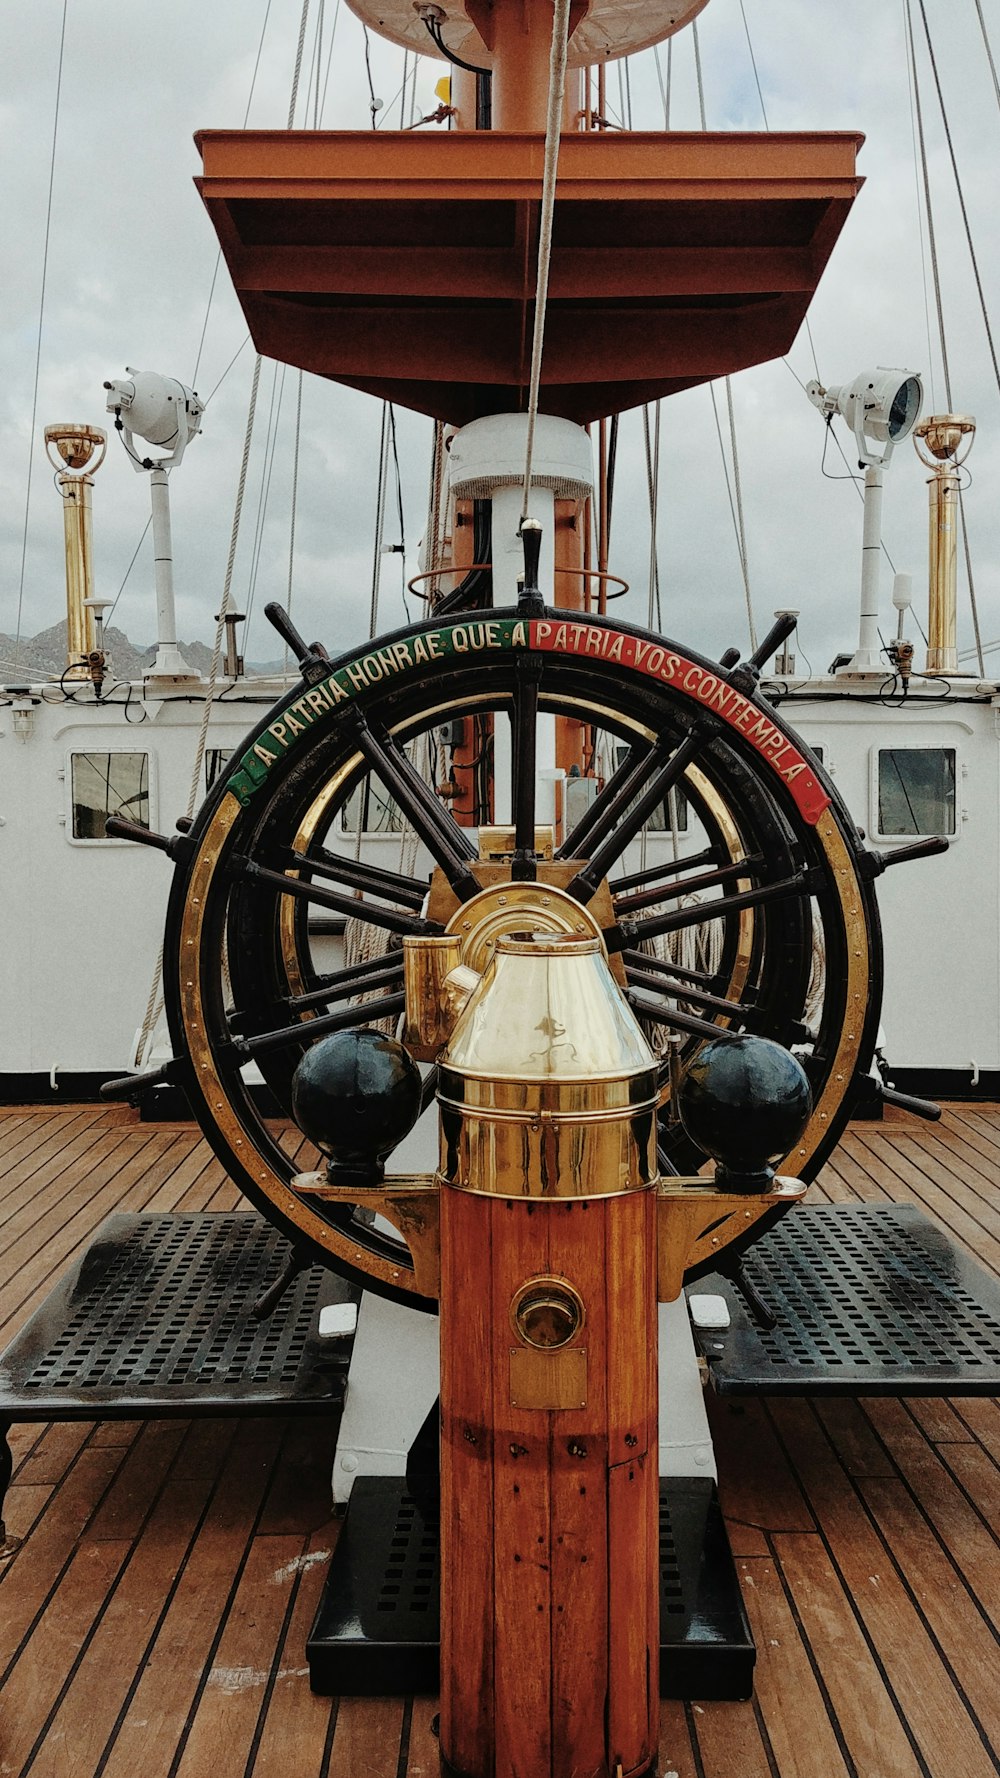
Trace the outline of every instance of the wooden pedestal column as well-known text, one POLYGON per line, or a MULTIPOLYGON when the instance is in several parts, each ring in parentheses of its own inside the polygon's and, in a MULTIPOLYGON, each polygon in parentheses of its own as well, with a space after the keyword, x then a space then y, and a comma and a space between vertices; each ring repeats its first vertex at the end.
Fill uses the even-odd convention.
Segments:
POLYGON ((658 1503, 655 1191, 647 1188, 604 1199, 548 1201, 488 1197, 441 1186, 441 1573, 441 1748, 448 1766, 470 1778, 610 1778, 645 1772, 656 1756, 658 1724, 658 1503), (570 1286, 582 1302, 583 1323, 559 1349, 533 1347, 517 1333, 511 1307, 532 1279, 570 1286))

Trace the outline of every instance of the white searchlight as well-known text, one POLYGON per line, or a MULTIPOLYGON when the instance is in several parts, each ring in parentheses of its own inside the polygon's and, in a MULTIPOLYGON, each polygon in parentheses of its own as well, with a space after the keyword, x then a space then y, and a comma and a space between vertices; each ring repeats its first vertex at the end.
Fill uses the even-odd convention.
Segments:
POLYGON ((815 380, 806 384, 806 393, 811 402, 826 416, 840 415, 853 430, 861 467, 885 466, 889 462, 895 445, 910 435, 918 420, 923 401, 923 384, 918 373, 900 369, 879 367, 874 370, 861 372, 848 384, 826 388, 815 380), (881 456, 875 455, 871 440, 884 447, 881 456))
POLYGON ((826 388, 814 380, 806 386, 806 394, 830 424, 835 413, 841 416, 853 430, 864 478, 864 511, 859 638, 855 654, 839 669, 844 675, 886 673, 888 662, 879 637, 878 610, 883 472, 896 445, 911 434, 918 421, 924 394, 920 374, 903 369, 881 367, 859 373, 850 383, 826 388), (882 455, 877 455, 873 445, 882 444, 882 455))
POLYGON ((195 392, 175 379, 127 367, 126 379, 105 382, 107 412, 113 413, 116 430, 120 431, 135 471, 149 471, 150 481, 157 618, 157 655, 146 680, 198 679, 198 674, 190 668, 177 647, 168 480, 168 470, 180 464, 189 443, 198 434, 204 406, 195 392), (135 447, 137 439, 166 453, 155 458, 144 455, 135 447))

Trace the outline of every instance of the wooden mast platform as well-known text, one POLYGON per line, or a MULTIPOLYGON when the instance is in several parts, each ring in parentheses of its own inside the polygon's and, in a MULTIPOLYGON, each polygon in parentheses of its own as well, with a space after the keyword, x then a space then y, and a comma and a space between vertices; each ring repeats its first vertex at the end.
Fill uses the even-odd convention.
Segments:
MULTIPOLYGON (((473 131, 448 133, 203 131, 196 138, 204 163, 201 189, 258 352, 460 426, 476 417, 525 408, 530 365, 544 143, 542 136, 473 131)), ((582 424, 778 356, 790 348, 861 182, 856 170, 858 133, 569 133, 561 140, 542 374, 541 411, 582 424)))
MULTIPOLYGON (((438 1778, 433 1699, 327 1700, 310 1695, 304 1648, 337 1529, 328 1512, 335 1425, 330 1422, 232 1419, 14 1426, 16 1474, 8 1499, 10 1528, 28 1539, 14 1560, 0 1566, 0 1770, 29 1778, 201 1778, 215 1767, 237 1778, 438 1778)), ((659 1770, 685 1778, 978 1778, 995 1778, 1000 1758, 1000 1696, 992 1651, 1000 1630, 1000 1403, 984 1398, 723 1400, 709 1396, 723 1507, 759 1651, 752 1703, 664 1703, 659 1770)), ((149 1125, 118 1108, 44 1106, 0 1111, 0 1343, 5 1344, 112 1210, 232 1211, 242 1202, 191 1125, 149 1125)), ((1000 1107, 954 1105, 936 1127, 895 1118, 852 1126, 810 1194, 815 1202, 888 1205, 910 1201, 1000 1278, 1000 1107)))

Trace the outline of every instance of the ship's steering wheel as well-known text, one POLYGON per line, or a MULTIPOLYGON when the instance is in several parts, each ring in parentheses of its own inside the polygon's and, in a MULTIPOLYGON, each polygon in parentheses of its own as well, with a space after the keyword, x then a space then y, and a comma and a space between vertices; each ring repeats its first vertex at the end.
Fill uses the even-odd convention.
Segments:
MULTIPOLYGON (((403 1005, 401 934, 452 929, 467 937, 471 961, 482 965, 497 934, 526 924, 603 932, 613 968, 640 1018, 679 1034, 679 1066, 719 1029, 746 1029, 797 1049, 812 1082, 814 1113, 783 1170, 810 1179, 836 1143, 873 1053, 881 992, 880 926, 866 853, 851 819, 821 767, 759 694, 753 669, 718 666, 658 636, 619 623, 552 611, 495 611, 430 620, 333 661, 302 647, 303 680, 252 733, 216 783, 188 832, 171 843, 175 861, 164 948, 164 987, 178 1080, 221 1161, 251 1201, 307 1254, 388 1297, 432 1307, 415 1293, 408 1249, 362 1213, 301 1198, 290 1183, 302 1163, 274 1120, 290 1118, 292 1074, 307 1045, 325 1031, 398 1015, 403 1005), (549 865, 524 856, 481 862, 471 838, 414 764, 422 741, 456 718, 490 718, 498 736, 507 724, 521 836, 534 830, 536 730, 548 714, 573 718, 612 744, 619 762, 549 865), (328 833, 357 809, 366 780, 378 785, 435 862, 429 897, 427 880, 328 849, 328 833), (622 853, 672 789, 681 791, 703 834, 696 855, 625 875, 622 853), (318 906, 388 932, 389 949, 331 973, 320 967, 308 917, 318 906), (694 926, 717 932, 711 968, 683 968, 642 948, 644 939, 694 926), (821 998, 807 1015, 814 947, 826 960, 821 998)), ((769 1226, 776 1213, 752 1208, 704 1228, 689 1276, 712 1270, 769 1226)), ((669 1086, 678 1046, 662 1069, 661 1167, 693 1174, 705 1159, 670 1115, 669 1086)))

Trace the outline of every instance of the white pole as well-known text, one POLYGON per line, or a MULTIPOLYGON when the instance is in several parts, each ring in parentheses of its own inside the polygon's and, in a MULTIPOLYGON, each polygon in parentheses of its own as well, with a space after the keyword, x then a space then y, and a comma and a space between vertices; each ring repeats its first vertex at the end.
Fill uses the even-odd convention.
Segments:
POLYGON ((874 465, 866 468, 865 479, 859 636, 856 653, 841 671, 848 673, 884 672, 886 668, 881 654, 878 627, 883 481, 882 466, 874 465))
POLYGON ((155 586, 157 613, 157 654, 150 676, 154 678, 198 678, 177 648, 168 475, 163 467, 155 467, 150 473, 155 586))

